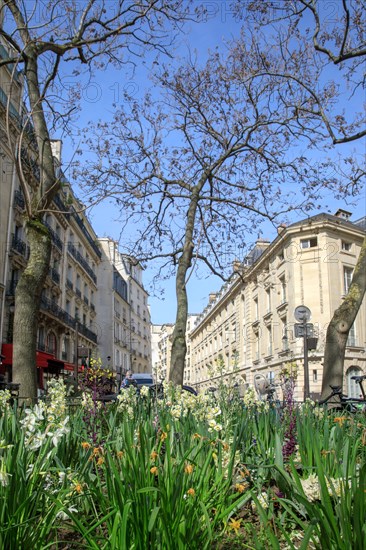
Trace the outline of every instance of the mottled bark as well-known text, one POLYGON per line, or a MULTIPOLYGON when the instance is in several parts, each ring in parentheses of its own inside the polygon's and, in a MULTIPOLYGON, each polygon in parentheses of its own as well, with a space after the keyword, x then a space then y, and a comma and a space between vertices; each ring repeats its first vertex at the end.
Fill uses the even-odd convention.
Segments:
POLYGON ((335 312, 327 330, 326 339, 321 400, 328 396, 331 390, 329 385, 335 385, 342 386, 344 374, 344 360, 347 340, 349 332, 355 320, 364 298, 366 290, 366 239, 365 237, 354 272, 349 291, 339 307, 335 312))
POLYGON ((177 313, 175 325, 172 337, 171 362, 169 376, 169 380, 175 384, 182 385, 183 381, 186 352, 186 330, 188 314, 188 302, 186 285, 188 269, 190 269, 194 247, 193 242, 193 237, 198 201, 198 193, 205 181, 202 181, 199 187, 194 188, 191 198, 190 205, 188 211, 183 252, 179 259, 176 280, 177 313))
POLYGON ((48 231, 40 221, 29 221, 26 226, 27 234, 30 250, 30 257, 26 268, 20 278, 16 289, 13 340, 13 382, 20 384, 20 398, 22 402, 34 402, 37 397, 37 381, 36 352, 38 321, 38 315, 42 290, 49 269, 51 249, 51 239, 48 231))

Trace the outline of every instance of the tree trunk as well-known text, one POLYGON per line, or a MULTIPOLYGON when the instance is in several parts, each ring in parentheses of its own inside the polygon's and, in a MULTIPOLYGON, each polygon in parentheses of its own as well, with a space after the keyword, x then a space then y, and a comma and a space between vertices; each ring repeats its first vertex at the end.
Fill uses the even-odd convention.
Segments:
POLYGON ((354 322, 366 292, 366 237, 362 245, 360 253, 354 272, 351 284, 348 293, 339 307, 335 312, 327 330, 326 338, 324 362, 321 399, 327 397, 331 391, 330 385, 343 386, 345 350, 349 332, 354 322))
POLYGON ((37 398, 37 368, 35 363, 37 342, 38 320, 41 296, 44 285, 49 268, 51 251, 51 239, 48 231, 40 220, 33 220, 26 223, 26 229, 30 251, 30 255, 26 269, 21 275, 15 291, 15 309, 13 339, 13 363, 12 367, 13 377, 13 382, 20 384, 19 394, 21 402, 35 402, 37 398))
POLYGON ((179 259, 176 280, 177 312, 175 325, 172 336, 171 361, 169 375, 169 380, 177 385, 182 385, 183 381, 186 352, 186 332, 188 313, 188 302, 186 284, 187 273, 191 265, 194 247, 193 242, 193 234, 198 201, 198 193, 200 188, 195 188, 192 194, 190 205, 188 211, 183 253, 179 259))

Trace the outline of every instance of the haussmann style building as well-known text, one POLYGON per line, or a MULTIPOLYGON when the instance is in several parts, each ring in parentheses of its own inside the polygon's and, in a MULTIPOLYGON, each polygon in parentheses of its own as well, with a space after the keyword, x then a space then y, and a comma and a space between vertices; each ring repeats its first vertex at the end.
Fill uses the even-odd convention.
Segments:
MULTIPOLYGON (((296 398, 300 400, 304 397, 305 374, 308 374, 310 396, 316 398, 320 395, 326 330, 334 312, 348 291, 365 233, 365 219, 351 222, 350 213, 340 209, 335 215, 320 214, 278 229, 278 235, 273 242, 259 240, 245 260, 234 264, 232 277, 218 292, 210 295, 209 302, 189 336, 191 352, 190 369, 190 379, 201 391, 217 385, 221 376, 236 378, 236 382, 241 381, 243 388, 253 385, 255 375, 262 374, 268 379, 275 379, 284 365, 296 366, 298 372, 296 398), (305 357, 304 352, 303 321, 298 322, 294 313, 304 305, 311 315, 306 324, 308 350, 305 357)), ((366 373, 366 309, 364 300, 348 338, 344 366, 345 390, 348 395, 355 396, 357 390, 351 376, 366 373)))

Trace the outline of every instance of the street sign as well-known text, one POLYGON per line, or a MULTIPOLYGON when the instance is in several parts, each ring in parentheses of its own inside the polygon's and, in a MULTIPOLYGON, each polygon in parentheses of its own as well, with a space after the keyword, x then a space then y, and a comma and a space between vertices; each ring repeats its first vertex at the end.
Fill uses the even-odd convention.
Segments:
POLYGON ((310 309, 306 306, 302 305, 295 307, 294 315, 295 319, 300 323, 301 322, 306 322, 310 320, 311 318, 311 313, 310 309))
POLYGON ((89 355, 89 349, 83 346, 77 348, 78 356, 79 358, 88 357, 89 355))
MULTIPOLYGON (((294 328, 295 337, 297 338, 304 337, 305 328, 303 323, 295 323, 294 328)), ((314 333, 314 326, 311 322, 306 324, 306 329, 307 337, 313 337, 314 333)))

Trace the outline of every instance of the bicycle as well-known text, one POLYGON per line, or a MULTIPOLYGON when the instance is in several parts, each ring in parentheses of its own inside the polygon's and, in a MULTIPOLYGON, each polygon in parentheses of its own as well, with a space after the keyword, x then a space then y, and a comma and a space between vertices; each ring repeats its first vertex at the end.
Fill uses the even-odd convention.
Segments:
POLYGON ((362 383, 366 380, 366 375, 357 376, 357 375, 350 378, 359 385, 360 391, 360 395, 363 397, 349 397, 343 393, 341 386, 330 385, 331 392, 325 399, 317 401, 319 405, 327 405, 330 409, 335 410, 355 413, 360 411, 366 412, 366 393, 362 383))

